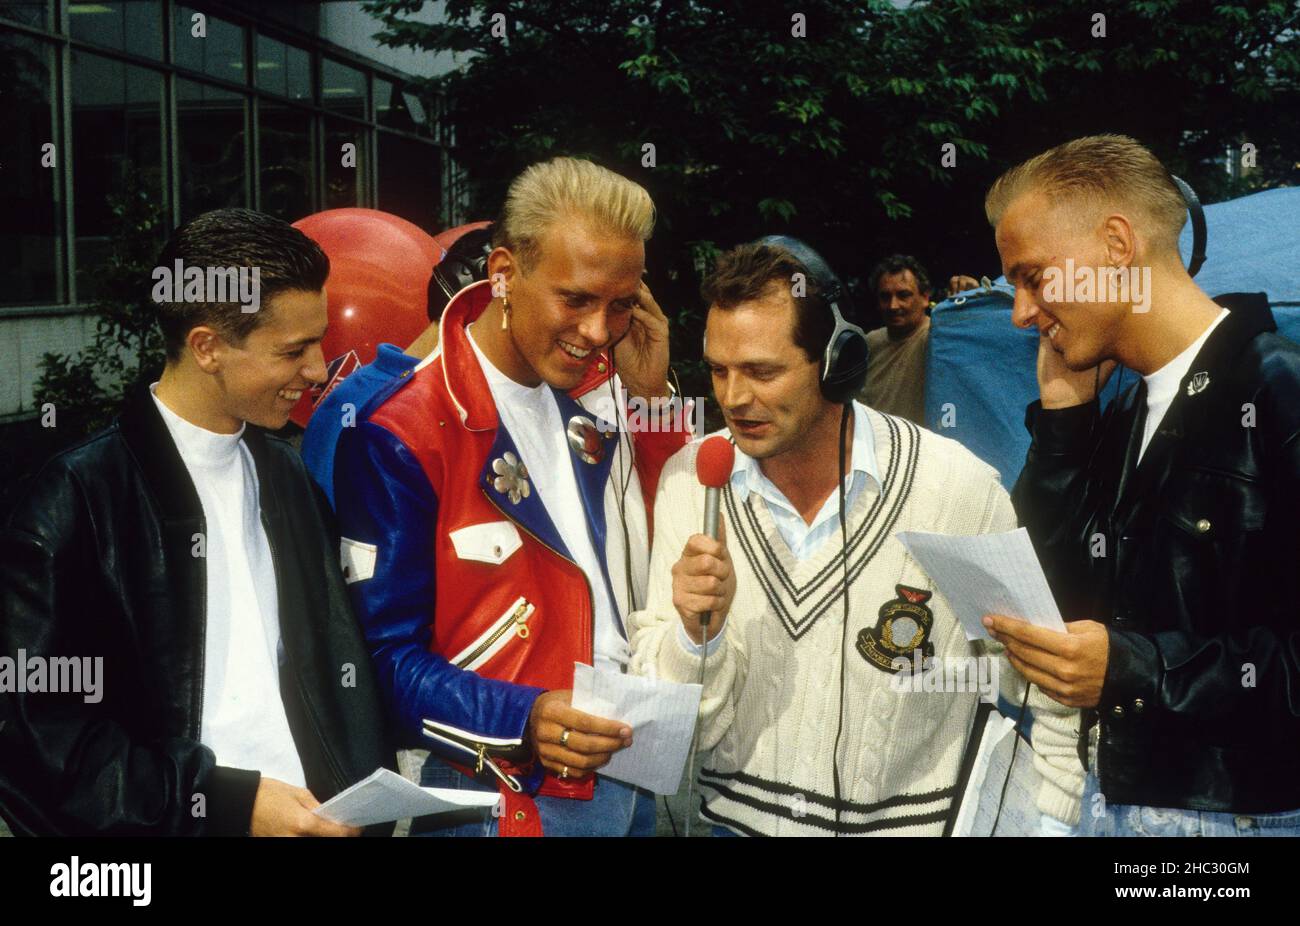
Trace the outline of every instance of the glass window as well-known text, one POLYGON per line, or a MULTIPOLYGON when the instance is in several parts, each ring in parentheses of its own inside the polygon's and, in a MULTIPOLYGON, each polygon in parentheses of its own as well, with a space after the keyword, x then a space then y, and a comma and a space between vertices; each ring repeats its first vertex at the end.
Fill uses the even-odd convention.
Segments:
POLYGON ((0 31, 0 86, 5 88, 6 107, 5 130, 0 133, 0 216, 0 251, 7 256, 0 264, 0 303, 29 305, 67 301, 63 291, 62 180, 66 151, 59 143, 53 99, 54 46, 43 41, 0 31), (53 150, 44 148, 48 143, 56 146, 53 150))
POLYGON ((256 82, 258 87, 277 94, 304 101, 312 101, 311 63, 309 53, 305 50, 259 34, 257 38, 256 82))
POLYGON ((377 208, 400 216, 432 233, 442 228, 441 213, 441 150, 434 145, 380 131, 377 163, 378 197, 377 208))
POLYGON ((262 99, 259 103, 260 193, 260 210, 292 222, 316 211, 313 207, 314 174, 311 118, 310 114, 290 105, 262 99))
POLYGON ((244 95, 182 79, 177 79, 177 123, 178 176, 180 188, 180 219, 182 223, 205 211, 218 208, 247 206, 245 178, 247 171, 245 119, 246 100, 244 95))
POLYGON ((197 11, 178 5, 173 13, 174 43, 174 60, 177 65, 227 80, 246 83, 244 33, 241 27, 211 15, 204 14, 204 35, 194 35, 198 27, 193 18, 197 11))
POLYGON ((51 27, 51 17, 50 0, 8 0, 0 6, 0 18, 12 20, 30 26, 47 29, 51 27))
POLYGON ((121 2, 107 2, 71 3, 68 7, 69 30, 72 37, 88 42, 158 59, 162 56, 162 21, 160 0, 121 0, 121 2))
POLYGON ((69 95, 73 108, 73 138, 72 153, 78 299, 83 302, 95 295, 96 271, 109 252, 109 237, 115 229, 111 198, 137 188, 166 215, 162 162, 162 78, 158 73, 76 50, 72 56, 72 87, 69 95))
POLYGON ((409 92, 405 92, 391 81, 384 78, 375 77, 373 81, 374 91, 374 106, 375 120, 379 125, 411 132, 416 132, 421 128, 407 102, 415 97, 409 92))
POLYGON ((337 208, 363 205, 360 194, 364 186, 362 180, 366 166, 366 130, 362 126, 340 119, 328 117, 324 121, 325 129, 324 165, 325 177, 325 200, 323 208, 337 208))
POLYGON ((359 118, 366 118, 366 75, 360 71, 327 58, 322 58, 322 106, 333 111, 359 118))

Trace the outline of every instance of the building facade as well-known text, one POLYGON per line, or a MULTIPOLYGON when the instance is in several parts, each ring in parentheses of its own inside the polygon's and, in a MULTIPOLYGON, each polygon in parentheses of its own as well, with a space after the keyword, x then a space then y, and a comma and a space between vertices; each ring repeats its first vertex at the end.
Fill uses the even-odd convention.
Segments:
MULTIPOLYGON (((158 209, 159 238, 206 209, 238 206, 254 208, 291 221, 324 209, 359 205, 394 212, 433 233, 464 221, 462 181, 449 152, 454 140, 439 124, 437 100, 418 90, 418 81, 454 66, 450 58, 382 48, 373 38, 379 24, 354 3, 140 0, 77 3, 66 0, 7 0, 0 4, 0 338, 0 423, 34 417, 33 390, 45 352, 74 353, 94 335, 93 303, 120 219, 114 212, 116 198, 135 190, 158 209)), ((440 4, 429 4, 428 15, 438 16, 440 4)))

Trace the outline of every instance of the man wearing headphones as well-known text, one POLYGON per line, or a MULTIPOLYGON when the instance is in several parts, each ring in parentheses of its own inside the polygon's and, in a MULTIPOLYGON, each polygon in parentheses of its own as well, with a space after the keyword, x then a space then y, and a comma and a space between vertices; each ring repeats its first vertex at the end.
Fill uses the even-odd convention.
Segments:
POLYGON ((632 740, 629 726, 574 710, 569 706, 575 661, 618 672, 628 659, 624 618, 641 598, 648 559, 648 506, 663 462, 688 440, 675 403, 655 430, 627 435, 623 393, 644 401, 668 397, 668 322, 642 281, 645 242, 653 228, 654 206, 644 188, 588 161, 558 158, 528 167, 510 186, 488 260, 489 279, 461 290, 442 312, 439 350, 394 383, 339 440, 333 480, 347 578, 401 745, 432 750, 420 780, 423 785, 498 790, 504 798, 498 814, 466 824, 428 821, 438 835, 649 835, 654 829, 654 796, 592 773, 632 740))
MULTIPOLYGON (((770 238, 725 252, 701 287, 708 310, 704 356, 736 451, 733 472, 723 491, 720 540, 701 535, 705 494, 694 473, 699 442, 690 444, 665 465, 658 494, 648 604, 633 616, 633 671, 683 682, 697 681, 705 658, 700 748, 713 751, 701 774, 704 814, 719 835, 939 835, 952 806, 960 765, 980 694, 974 684, 954 692, 933 683, 950 659, 983 659, 987 697, 996 697, 999 657, 967 641, 949 605, 894 535, 904 529, 967 535, 1015 528, 1015 515, 995 472, 953 441, 850 400, 866 372, 867 350, 862 330, 844 321, 844 289, 815 251, 791 238, 770 238)), ((1034 693, 1035 747, 1044 781, 1036 800, 1043 812, 1068 823, 1076 816, 1083 774, 1073 750, 1076 714, 1034 693)), ((1019 702, 1024 683, 1008 669, 1000 673, 1003 693, 1019 702)))

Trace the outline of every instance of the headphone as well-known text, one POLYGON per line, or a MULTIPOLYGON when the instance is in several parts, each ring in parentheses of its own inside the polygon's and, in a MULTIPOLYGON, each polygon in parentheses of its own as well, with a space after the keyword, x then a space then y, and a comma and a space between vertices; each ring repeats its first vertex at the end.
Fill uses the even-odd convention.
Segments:
POLYGON ((757 243, 786 250, 805 268, 832 314, 835 324, 823 353, 820 381, 821 392, 828 401, 839 404, 848 403, 865 382, 868 364, 868 347, 865 333, 859 326, 846 321, 845 314, 853 316, 854 312, 845 287, 823 258, 812 248, 801 240, 786 235, 769 235, 760 239, 757 243))
POLYGON ((1192 252, 1187 269, 1190 276, 1194 278, 1206 259, 1207 231, 1204 211, 1197 195, 1190 185, 1176 175, 1170 174, 1170 178, 1181 194, 1187 206, 1192 226, 1192 252))
POLYGON ((433 268, 428 287, 427 312, 430 321, 438 321, 448 301, 463 288, 475 282, 487 279, 487 260, 492 250, 491 239, 494 226, 490 225, 483 228, 470 230, 457 239, 433 268))

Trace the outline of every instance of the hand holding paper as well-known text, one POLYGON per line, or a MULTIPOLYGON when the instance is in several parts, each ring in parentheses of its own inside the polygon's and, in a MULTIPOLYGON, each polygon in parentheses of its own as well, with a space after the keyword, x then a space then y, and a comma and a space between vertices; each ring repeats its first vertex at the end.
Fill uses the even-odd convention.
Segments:
POLYGON ((423 788, 386 768, 380 768, 370 776, 339 793, 313 812, 319 816, 340 824, 360 827, 407 818, 470 808, 491 808, 500 799, 496 791, 489 792, 441 788, 423 788))
POLYGON ((674 794, 680 784, 695 725, 702 689, 698 684, 682 684, 599 670, 585 664, 575 664, 572 704, 574 708, 599 716, 619 719, 635 731, 632 746, 615 753, 607 765, 599 770, 599 774, 648 789, 657 794, 674 794))
POLYGON ((987 614, 1008 615, 1040 627, 1065 633, 1065 626, 1025 529, 1021 528, 1010 532, 969 536, 955 536, 918 532, 902 532, 896 535, 935 583, 953 609, 969 640, 990 638, 982 619, 987 614))
POLYGON ((1008 658, 1018 671, 1057 702, 1071 708, 1092 708, 1099 703, 1109 656, 1109 634, 1105 625, 1089 620, 1072 621, 1063 633, 1045 629, 1002 615, 989 615, 984 620, 996 640, 1006 646, 1008 658))

